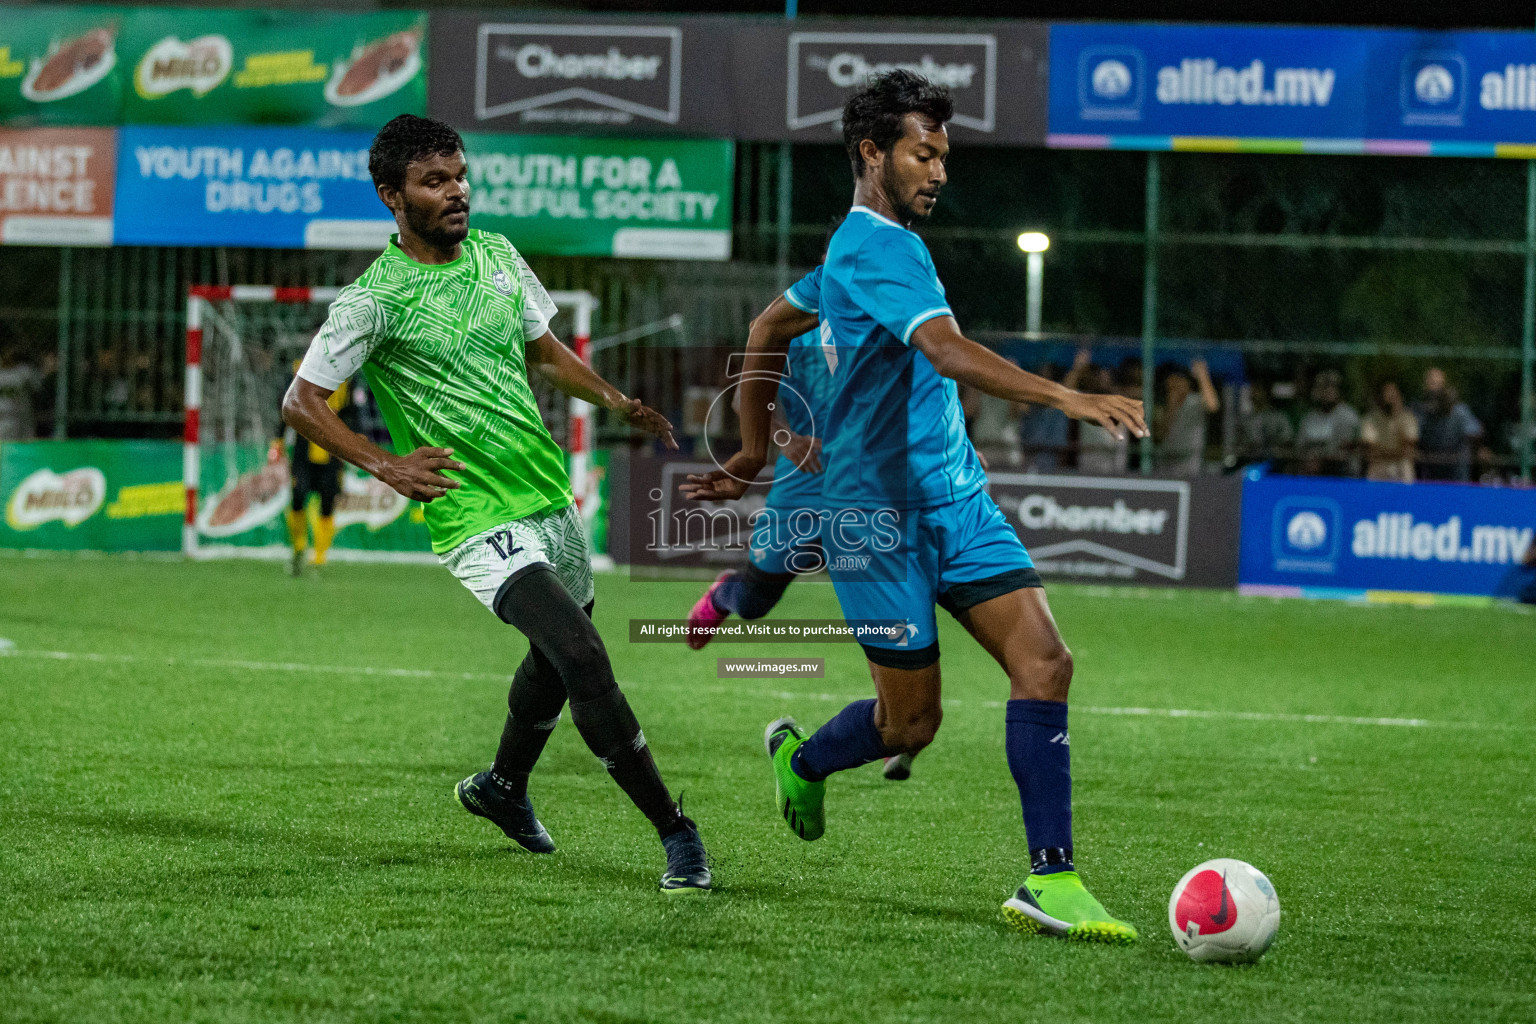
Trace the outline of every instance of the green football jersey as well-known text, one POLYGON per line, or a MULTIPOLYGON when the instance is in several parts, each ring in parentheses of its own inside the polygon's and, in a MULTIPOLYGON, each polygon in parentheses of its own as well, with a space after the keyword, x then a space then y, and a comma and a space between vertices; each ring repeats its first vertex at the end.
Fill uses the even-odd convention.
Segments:
POLYGON ((555 306, 515 249, 502 235, 471 228, 457 260, 441 265, 418 264, 399 248, 396 237, 356 281, 340 292, 298 371, 305 380, 333 390, 364 367, 399 455, 423 446, 450 448, 467 469, 444 473, 462 484, 424 507, 434 552, 445 553, 466 539, 495 526, 573 501, 565 458, 543 422, 527 378, 525 343, 545 332, 555 306))

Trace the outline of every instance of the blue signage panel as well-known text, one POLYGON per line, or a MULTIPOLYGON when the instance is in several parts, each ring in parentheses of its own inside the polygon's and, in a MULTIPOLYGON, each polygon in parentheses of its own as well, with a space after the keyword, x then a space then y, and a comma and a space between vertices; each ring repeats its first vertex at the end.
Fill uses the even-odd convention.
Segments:
POLYGON ((304 129, 129 127, 119 130, 114 236, 118 245, 222 245, 289 248, 382 249, 395 224, 376 194, 366 165, 371 134, 317 131, 304 129))
POLYGON ((1496 155, 1496 144, 1536 144, 1536 34, 1508 32, 1439 33, 1393 30, 1091 24, 1052 26, 1049 99, 1049 129, 1052 145, 1113 145, 1131 148, 1224 148, 1196 143, 1201 139, 1290 141, 1297 151, 1467 155, 1496 155))
POLYGON ((1370 34, 1326 29, 1264 29, 1093 24, 1052 26, 1049 132, 1133 134, 1304 137, 1355 134, 1364 107, 1364 74, 1370 34))
POLYGON ((1536 533, 1536 491, 1446 484, 1396 484, 1325 478, 1269 476, 1244 481, 1239 584, 1249 588, 1285 588, 1306 591, 1384 591, 1490 595, 1523 559, 1536 533))

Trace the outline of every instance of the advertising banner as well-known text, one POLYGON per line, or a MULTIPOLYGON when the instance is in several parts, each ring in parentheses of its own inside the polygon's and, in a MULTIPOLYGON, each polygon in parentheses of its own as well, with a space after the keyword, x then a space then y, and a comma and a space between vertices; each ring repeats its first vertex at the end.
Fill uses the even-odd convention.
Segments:
MULTIPOLYGON (((1060 579, 1165 586, 1233 587, 1237 584, 1241 483, 1238 478, 1150 479, 1139 477, 1088 477, 990 472, 989 492, 1022 539, 1043 576, 1060 579)), ((716 569, 740 564, 746 559, 753 517, 764 506, 770 480, 766 475, 737 502, 703 503, 687 501, 676 490, 688 475, 716 469, 709 460, 634 456, 615 469, 617 502, 614 521, 627 523, 626 535, 612 542, 615 558, 630 565, 635 577, 664 577, 679 569, 716 569)))
POLYGON ((0 122, 19 126, 49 124, 194 123, 307 124, 322 127, 377 127, 398 113, 424 113, 426 103, 425 14, 414 10, 359 14, 264 9, 234 10, 146 6, 140 8, 38 5, 0 9, 0 122))
POLYGON ((1021 538, 1042 575, 1050 578, 1172 586, 1233 587, 1237 581, 1241 483, 1237 478, 1205 477, 1179 479, 990 473, 990 493, 1021 538))
POLYGON ((178 551, 185 505, 180 441, 41 441, 0 443, 0 496, 5 514, 0 526, 0 546, 24 549, 178 551))
MULTIPOLYGON (((248 445, 205 450, 201 464, 204 488, 196 519, 200 551, 216 556, 221 548, 247 549, 256 548, 287 549, 289 542, 285 517, 293 494, 288 459, 272 460, 266 446, 248 445)), ((337 531, 333 548, 340 560, 349 560, 349 552, 370 552, 370 557, 387 559, 394 555, 432 560, 430 539, 421 504, 405 498, 387 485, 350 466, 342 466, 342 487, 334 511, 337 531)), ((607 452, 594 452, 592 469, 597 475, 596 503, 582 514, 595 552, 606 550, 608 501, 607 452)), ((311 498, 309 515, 317 515, 318 498, 311 498)))
POLYGON ((729 98, 730 37, 739 22, 721 17, 574 18, 560 15, 531 15, 525 11, 487 12, 443 12, 433 14, 430 24, 430 100, 432 114, 464 130, 714 136, 730 137, 733 127, 729 98))
MULTIPOLYGON (((202 548, 288 547, 286 516, 292 496, 288 459, 270 460, 267 445, 248 445, 205 450, 201 467, 204 496, 200 498, 196 523, 202 548)), ((430 541, 421 505, 409 500, 381 482, 349 466, 342 467, 342 487, 335 506, 337 550, 431 553, 430 541)))
POLYGON ((104 128, 39 128, 18 130, 0 129, 0 244, 107 246, 112 245, 116 131, 104 128))
POLYGON ((424 113, 426 84, 424 53, 426 15, 411 11, 358 14, 263 9, 233 10, 145 7, 134 10, 126 21, 121 42, 124 108, 126 123, 193 124, 210 123, 305 124, 323 127, 377 127, 399 113, 424 113))
POLYGON ((1536 532, 1536 491, 1447 484, 1398 484, 1325 478, 1266 476, 1244 482, 1240 582, 1245 593, 1388 599, 1395 593, 1493 595, 1509 572, 1524 557, 1536 532))
POLYGON ((34 5, 23 7, 0 7, 0 122, 19 126, 61 124, 114 125, 121 120, 125 77, 120 72, 120 33, 132 12, 119 7, 34 5))
POLYGON ((612 523, 621 525, 609 539, 609 550, 618 562, 630 565, 632 578, 665 578, 681 570, 684 576, 692 570, 738 567, 746 558, 752 517, 765 507, 765 497, 771 485, 771 466, 742 499, 732 502, 699 503, 686 499, 677 491, 688 475, 711 472, 719 467, 706 457, 657 457, 631 453, 616 466, 610 463, 610 480, 617 482, 613 494, 612 523))
POLYGON ((115 241, 127 245, 229 245, 261 247, 381 250, 396 226, 376 194, 367 167, 368 132, 340 133, 305 129, 132 127, 119 130, 115 241))
POLYGON ((870 74, 896 68, 908 68, 951 90, 956 115, 948 127, 954 140, 967 144, 1038 145, 1044 142, 1048 31, 1045 23, 1021 21, 920 21, 804 19, 793 22, 740 22, 733 35, 731 68, 736 138, 840 143, 842 106, 850 95, 864 86, 870 74))
POLYGON ((1010 21, 900 21, 804 19, 795 22, 702 16, 610 17, 445 12, 431 16, 430 104, 433 115, 472 130, 732 137, 751 140, 836 141, 843 102, 876 71, 907 67, 951 88, 956 104, 954 137, 969 143, 1039 144, 1044 140, 1047 27, 1042 23, 1010 21))
POLYGON ((1536 35, 1510 32, 1437 33, 1400 30, 1086 24, 1051 26, 1050 145, 1066 147, 1530 157, 1536 149, 1536 35))
POLYGON ((729 141, 589 138, 568 136, 466 134, 471 186, 471 219, 474 226, 504 233, 523 253, 686 259, 729 259, 731 243, 733 144, 729 141))

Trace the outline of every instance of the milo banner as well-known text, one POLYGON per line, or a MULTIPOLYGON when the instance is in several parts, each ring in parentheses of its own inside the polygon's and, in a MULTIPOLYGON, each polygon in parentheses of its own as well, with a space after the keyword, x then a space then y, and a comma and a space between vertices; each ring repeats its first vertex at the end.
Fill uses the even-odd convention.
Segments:
POLYGON ((314 11, 220 10, 168 7, 62 7, 58 6, 0 7, 0 123, 33 124, 206 123, 305 124, 324 127, 377 127, 399 112, 423 113, 426 105, 425 14, 409 11, 354 15, 314 11))
POLYGON ((185 501, 182 480, 182 444, 175 441, 42 441, 0 443, 0 495, 5 513, 0 528, 0 546, 27 549, 178 551, 185 501))
POLYGON ((134 13, 129 9, 100 6, 40 6, 0 7, 0 123, 19 125, 75 124, 110 125, 120 122, 125 79, 120 70, 119 40, 125 21, 134 13))
MULTIPOLYGON (((265 444, 204 449, 201 466, 202 490, 196 521, 200 547, 288 548, 286 515, 292 496, 288 459, 272 459, 265 444)), ((384 484, 348 466, 342 466, 342 489, 335 506, 336 550, 430 553, 430 542, 421 505, 411 501, 384 484)), ((317 512, 312 506, 307 512, 312 518, 317 512)))
POLYGON ((733 144, 729 141, 596 138, 575 136, 471 134, 465 136, 472 188, 471 217, 474 226, 504 233, 525 253, 680 259, 729 259, 731 242, 733 144))
POLYGON ((139 8, 126 22, 123 38, 125 122, 130 123, 252 123, 374 127, 401 113, 424 113, 426 93, 423 53, 426 15, 408 11, 358 15, 280 10, 227 10, 139 8))
MULTIPOLYGON (((203 489, 196 518, 199 547, 206 554, 217 554, 220 549, 288 549, 286 519, 292 493, 288 459, 273 459, 265 446, 255 445, 204 449, 201 466, 203 489)), ((388 486, 350 466, 343 466, 341 490, 334 509, 337 532, 333 552, 341 561, 354 557, 376 559, 430 557, 431 545, 421 504, 405 498, 388 486), (349 552, 366 552, 370 554, 350 557, 349 552)), ((590 471, 596 478, 595 501, 581 511, 595 552, 606 552, 608 504, 607 451, 594 452, 590 471)), ((312 496, 307 511, 313 534, 313 519, 318 513, 318 498, 312 496)))

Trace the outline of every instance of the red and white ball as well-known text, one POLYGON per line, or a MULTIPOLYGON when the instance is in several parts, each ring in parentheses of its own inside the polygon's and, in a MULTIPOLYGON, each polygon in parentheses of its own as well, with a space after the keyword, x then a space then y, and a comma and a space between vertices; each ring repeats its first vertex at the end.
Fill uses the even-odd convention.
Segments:
POLYGON ((1280 905, 1273 886, 1262 872, 1242 861, 1225 857, 1202 863, 1185 874, 1175 886, 1169 902, 1169 924, 1178 946, 1196 962, 1251 963, 1260 959, 1276 937, 1280 919, 1280 905))

